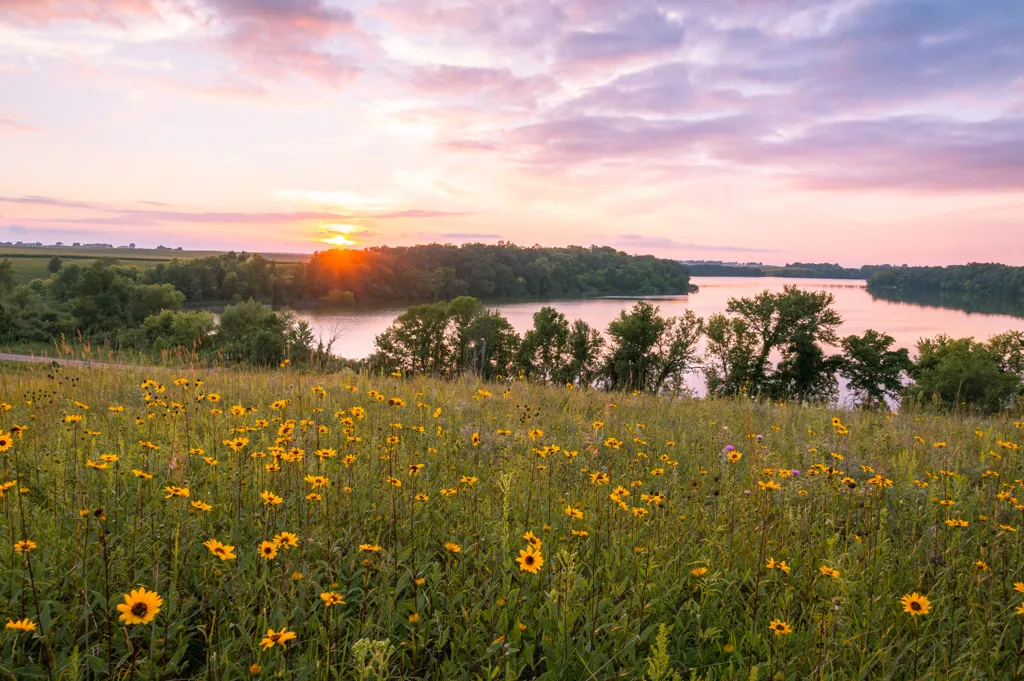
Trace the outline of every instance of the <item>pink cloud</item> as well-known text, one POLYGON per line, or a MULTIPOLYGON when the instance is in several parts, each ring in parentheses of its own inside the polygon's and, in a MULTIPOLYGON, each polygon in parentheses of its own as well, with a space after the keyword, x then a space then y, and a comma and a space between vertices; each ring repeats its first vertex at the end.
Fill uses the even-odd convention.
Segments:
POLYGON ((459 97, 468 97, 527 107, 535 107, 537 98, 553 92, 559 87, 554 79, 545 74, 524 77, 516 76, 510 69, 442 65, 413 67, 409 72, 405 82, 415 90, 429 94, 459 97))
POLYGON ((17 133, 18 132, 34 132, 39 130, 37 127, 24 124, 14 120, 6 118, 0 118, 0 133, 9 132, 17 133))
POLYGON ((0 4, 0 18, 13 23, 43 25, 64 20, 71 20, 122 25, 126 19, 157 15, 157 11, 153 0, 3 0, 0 4))
POLYGON ((362 69, 350 52, 354 47, 364 52, 373 43, 357 26, 353 13, 344 7, 329 6, 322 0, 202 0, 161 3, 156 0, 3 0, 0 4, 0 22, 20 26, 49 26, 70 21, 117 26, 131 29, 143 21, 153 24, 166 24, 170 15, 191 20, 194 24, 180 39, 210 45, 241 66, 244 73, 254 80, 281 80, 295 73, 332 86, 341 86, 351 81, 362 69), (203 31, 212 34, 204 38, 203 31))
POLYGON ((354 15, 347 9, 327 6, 320 0, 207 0, 225 31, 225 36, 218 40, 219 47, 235 59, 241 61, 252 75, 259 77, 281 78, 291 73, 299 73, 332 86, 339 86, 350 82, 361 70, 353 58, 329 49, 325 42, 342 38, 365 45, 366 39, 357 28, 354 15))

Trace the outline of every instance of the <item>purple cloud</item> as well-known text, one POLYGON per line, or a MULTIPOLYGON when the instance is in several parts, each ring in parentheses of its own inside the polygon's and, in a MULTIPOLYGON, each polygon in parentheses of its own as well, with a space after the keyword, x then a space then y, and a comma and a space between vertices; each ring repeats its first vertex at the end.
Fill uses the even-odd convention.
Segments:
POLYGON ((588 64, 617 64, 637 58, 657 56, 672 52, 683 44, 684 32, 682 24, 657 11, 643 11, 609 25, 590 30, 574 30, 566 32, 561 38, 557 51, 559 60, 569 65, 588 64))
MULTIPOLYGON (((202 42, 213 47, 238 64, 251 79, 280 79, 297 73, 331 86, 347 84, 361 71, 361 66, 343 47, 365 49, 373 42, 357 28, 354 14, 346 8, 328 4, 322 0, 201 0, 168 3, 157 0, 4 0, 0 5, 0 24, 43 26, 70 21, 129 27, 137 22, 166 23, 166 14, 170 10, 205 27, 209 34, 202 42)), ((233 85, 232 89, 248 93, 258 91, 258 87, 233 85)))
POLYGON ((564 108, 570 111, 624 112, 650 114, 676 114, 692 108, 696 101, 696 95, 690 83, 688 64, 680 62, 668 62, 619 76, 609 82, 593 87, 583 95, 569 102, 564 108))
POLYGON ((500 104, 508 104, 533 108, 538 98, 555 90, 558 86, 550 76, 542 75, 523 77, 517 76, 508 69, 471 67, 442 64, 433 66, 421 66, 412 68, 406 78, 406 83, 415 90, 426 94, 489 101, 500 104))
POLYGON ((857 189, 866 188, 935 191, 973 190, 978 191, 1024 191, 1024 117, 1000 118, 977 122, 932 117, 900 116, 875 120, 826 123, 813 126, 801 135, 782 141, 760 141, 756 143, 729 142, 718 150, 722 155, 745 164, 787 166, 798 182, 814 188, 835 189, 857 189))

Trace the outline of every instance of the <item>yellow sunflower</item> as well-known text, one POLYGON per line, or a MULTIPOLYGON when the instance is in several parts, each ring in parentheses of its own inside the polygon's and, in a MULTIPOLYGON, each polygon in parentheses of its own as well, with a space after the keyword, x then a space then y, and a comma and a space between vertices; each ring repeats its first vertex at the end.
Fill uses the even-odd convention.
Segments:
POLYGON ((123 621, 125 625, 149 624, 159 612, 163 601, 159 594, 153 591, 148 591, 143 586, 124 595, 124 603, 117 604, 117 610, 121 613, 119 619, 123 621))

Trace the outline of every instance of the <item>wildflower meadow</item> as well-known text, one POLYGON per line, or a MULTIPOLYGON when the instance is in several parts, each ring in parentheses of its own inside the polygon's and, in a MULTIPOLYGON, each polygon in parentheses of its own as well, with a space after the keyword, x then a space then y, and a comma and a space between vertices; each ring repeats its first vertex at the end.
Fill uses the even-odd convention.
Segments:
POLYGON ((1021 679, 1024 616, 1022 418, 957 412, 843 410, 736 398, 707 400, 551 387, 523 381, 436 381, 428 378, 224 369, 4 367, 0 379, 0 623, 0 677, 61 679, 650 679, 1021 679))

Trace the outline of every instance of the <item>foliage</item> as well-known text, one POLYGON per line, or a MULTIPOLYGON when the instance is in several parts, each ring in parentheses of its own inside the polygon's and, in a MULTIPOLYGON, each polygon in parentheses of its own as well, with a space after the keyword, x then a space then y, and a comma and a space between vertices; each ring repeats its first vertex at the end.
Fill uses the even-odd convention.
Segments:
POLYGON ((13 288, 17 282, 17 277, 14 271, 13 262, 9 259, 5 258, 0 261, 0 294, 5 293, 13 288))
POLYGON ((767 290, 751 298, 734 298, 729 300, 727 310, 730 317, 716 316, 709 320, 709 361, 704 367, 709 388, 713 394, 726 395, 747 389, 751 394, 802 399, 828 399, 834 396, 836 388, 834 375, 839 363, 835 357, 826 357, 822 345, 838 343, 836 330, 842 319, 832 307, 834 300, 831 294, 821 291, 803 291, 794 286, 786 286, 782 292, 774 293, 767 290), (774 352, 780 356, 780 362, 774 366, 771 360, 774 352))
POLYGON ((746 390, 751 381, 755 354, 758 338, 744 319, 737 317, 728 317, 722 313, 709 316, 705 329, 707 343, 703 368, 707 393, 712 396, 730 396, 746 390))
POLYGON ((1023 477, 1024 419, 1003 414, 853 411, 736 398, 703 400, 622 394, 613 401, 596 390, 553 387, 512 379, 499 382, 224 368, 208 372, 5 365, 0 390, 0 536, 4 537, 0 666, 14 678, 72 678, 507 679, 740 679, 904 679, 917 657, 920 678, 1012 679, 1019 671, 1022 527, 1015 479, 1023 477), (147 622, 126 626, 116 605, 141 586, 161 605, 147 622), (913 592, 928 597, 931 612, 912 619, 900 599, 913 592), (545 559, 536 573, 524 570, 516 559, 529 546, 545 559))
POLYGON ((207 311, 183 311, 163 310, 158 314, 147 317, 139 328, 139 333, 146 344, 157 349, 163 349, 171 347, 180 347, 196 350, 210 344, 213 340, 217 325, 214 315, 207 311))
POLYGON ((315 253, 306 267, 305 282, 307 294, 317 298, 333 290, 351 291, 359 303, 419 300, 432 301, 467 296, 489 299, 626 294, 642 295, 687 293, 691 289, 688 268, 676 261, 645 256, 632 256, 608 247, 524 248, 502 241, 498 245, 468 244, 460 246, 435 244, 406 247, 378 247, 359 250, 337 249, 315 253))
POLYGON ((905 291, 942 292, 978 299, 993 299, 1024 303, 1024 268, 992 263, 970 263, 966 265, 939 267, 905 267, 882 271, 872 275, 868 282, 868 291, 882 291, 886 289, 897 289, 905 291))
POLYGON ((375 339, 375 351, 370 360, 371 365, 390 372, 421 373, 450 376, 465 371, 481 373, 485 378, 508 374, 519 344, 519 338, 506 319, 495 312, 486 310, 480 302, 470 297, 460 297, 451 301, 413 306, 395 320, 392 325, 375 339))
POLYGON ((662 318, 657 307, 644 300, 635 304, 630 311, 623 311, 608 326, 609 348, 603 379, 611 390, 637 390, 658 392, 666 386, 675 391, 681 390, 684 386, 686 374, 694 367, 697 357, 697 345, 704 323, 690 309, 681 317, 662 318))
POLYGON ((886 400, 895 398, 903 388, 903 377, 913 366, 906 348, 894 349, 895 339, 891 336, 869 329, 862 336, 850 335, 843 338, 841 342, 844 352, 839 374, 847 380, 850 391, 867 407, 886 405, 886 400))
POLYGON ((307 323, 297 323, 292 314, 286 311, 276 311, 261 303, 250 300, 226 308, 221 315, 217 338, 221 350, 227 359, 262 366, 274 366, 285 360, 311 353, 314 340, 312 332, 307 323))
POLYGON ((776 277, 799 278, 852 279, 866 280, 877 272, 891 269, 892 265, 865 265, 859 268, 844 268, 837 264, 825 263, 803 263, 799 262, 789 263, 783 266, 764 265, 752 263, 746 265, 702 262, 688 264, 692 276, 711 277, 776 277))
POLYGON ((945 334, 931 339, 923 339, 917 344, 918 358, 910 372, 915 384, 907 388, 907 395, 919 401, 934 400, 946 408, 957 408, 964 405, 992 412, 1000 411, 1014 406, 1021 396, 1023 375, 1012 353, 1007 351, 1004 339, 999 337, 986 343, 976 341, 970 338, 953 339, 945 334))
POLYGON ((155 283, 169 283, 185 294, 188 303, 198 304, 251 298, 276 305, 318 304, 328 306, 381 303, 449 300, 462 296, 495 299, 576 295, 685 293, 691 290, 688 269, 676 261, 645 256, 633 256, 607 247, 523 248, 503 241, 497 245, 469 244, 460 246, 435 244, 406 247, 377 247, 365 249, 335 249, 315 253, 307 263, 275 263, 259 255, 232 252, 203 258, 177 259, 146 269, 146 276, 155 283))
POLYGON ((515 360, 520 375, 536 380, 559 384, 590 385, 595 381, 600 370, 600 360, 605 341, 599 332, 582 319, 575 320, 571 325, 563 314, 546 305, 533 314, 533 327, 524 334, 515 360))
POLYGON ((682 681, 680 674, 671 667, 671 657, 668 649, 669 641, 669 629, 663 622, 659 627, 655 640, 651 647, 647 660, 647 667, 644 678, 647 681, 682 681))

